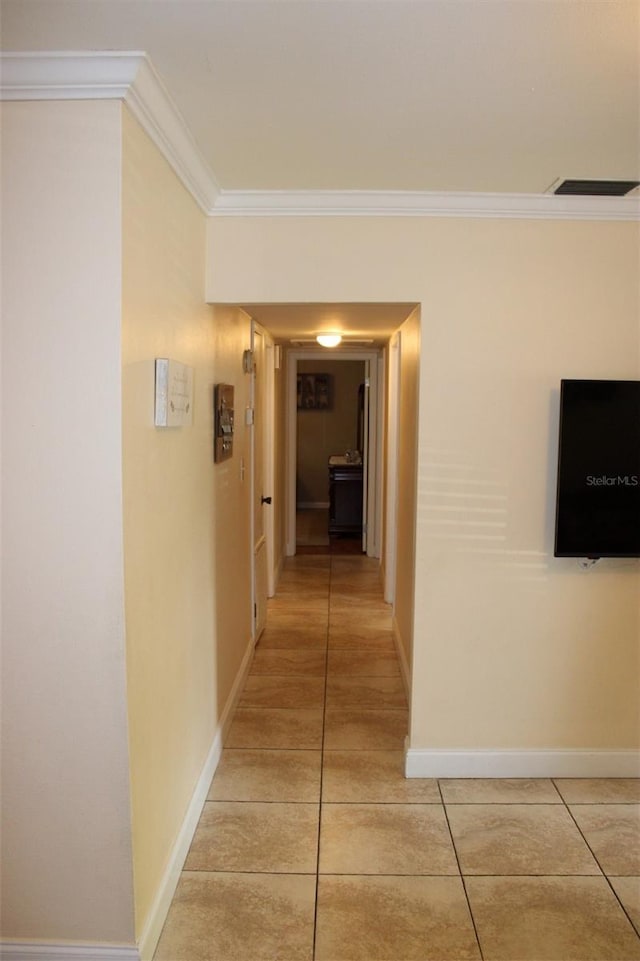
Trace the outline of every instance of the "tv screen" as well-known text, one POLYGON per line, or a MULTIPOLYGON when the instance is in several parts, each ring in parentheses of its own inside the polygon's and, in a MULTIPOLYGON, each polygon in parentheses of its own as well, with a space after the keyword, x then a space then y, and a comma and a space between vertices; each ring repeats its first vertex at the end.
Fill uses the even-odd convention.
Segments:
POLYGON ((598 557, 640 557, 640 381, 562 380, 561 384, 560 421, 555 543, 555 556, 598 557))

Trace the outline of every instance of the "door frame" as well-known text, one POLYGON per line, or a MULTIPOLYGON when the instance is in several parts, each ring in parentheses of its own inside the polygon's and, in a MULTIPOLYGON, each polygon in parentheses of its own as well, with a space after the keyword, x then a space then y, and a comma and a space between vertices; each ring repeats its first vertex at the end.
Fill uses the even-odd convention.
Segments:
POLYGON ((384 379, 379 380, 381 350, 349 350, 329 351, 325 348, 309 349, 291 350, 287 351, 287 386, 286 409, 287 434, 286 457, 286 555, 293 556, 296 552, 296 478, 297 456, 297 376, 299 360, 330 359, 334 361, 369 361, 369 456, 367 516, 367 556, 380 557, 382 502, 382 419, 379 415, 380 400, 384 387, 384 379))
POLYGON ((250 340, 252 360, 250 395, 250 414, 247 422, 251 427, 250 438, 251 466, 250 471, 250 492, 251 514, 250 518, 251 558, 251 612, 252 634, 255 643, 258 639, 256 614, 258 600, 257 596, 256 537, 256 523, 255 516, 257 457, 261 459, 263 486, 270 485, 272 501, 267 512, 263 506, 263 533, 267 572, 267 596, 273 596, 269 592, 269 587, 273 580, 272 559, 274 555, 273 490, 274 472, 274 430, 275 404, 273 395, 274 387, 274 360, 273 339, 270 333, 252 318, 250 340), (254 352, 256 334, 262 337, 264 346, 263 356, 264 366, 262 373, 262 397, 257 397, 254 352), (256 449, 256 415, 263 418, 262 442, 261 450, 256 449))
POLYGON ((397 482, 397 468, 399 453, 399 431, 401 351, 401 331, 396 331, 389 342, 388 351, 388 381, 387 460, 389 467, 387 474, 386 502, 385 551, 384 580, 384 598, 387 603, 394 604, 396 592, 397 524, 398 487, 397 482))

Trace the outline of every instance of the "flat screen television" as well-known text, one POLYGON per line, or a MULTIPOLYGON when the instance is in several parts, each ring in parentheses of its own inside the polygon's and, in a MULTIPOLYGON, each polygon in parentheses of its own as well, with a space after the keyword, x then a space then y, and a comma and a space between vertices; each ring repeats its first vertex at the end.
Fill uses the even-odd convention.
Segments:
POLYGON ((640 381, 582 380, 562 380, 561 384, 555 542, 554 554, 558 557, 640 557, 640 381))

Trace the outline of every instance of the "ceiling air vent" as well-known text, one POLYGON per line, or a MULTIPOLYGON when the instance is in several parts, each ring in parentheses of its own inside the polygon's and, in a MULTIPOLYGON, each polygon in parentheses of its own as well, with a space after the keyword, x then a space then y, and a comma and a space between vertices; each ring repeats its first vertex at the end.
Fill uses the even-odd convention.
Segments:
POLYGON ((560 195, 616 196, 623 196, 640 185, 640 181, 598 180, 566 179, 554 186, 553 193, 560 195))

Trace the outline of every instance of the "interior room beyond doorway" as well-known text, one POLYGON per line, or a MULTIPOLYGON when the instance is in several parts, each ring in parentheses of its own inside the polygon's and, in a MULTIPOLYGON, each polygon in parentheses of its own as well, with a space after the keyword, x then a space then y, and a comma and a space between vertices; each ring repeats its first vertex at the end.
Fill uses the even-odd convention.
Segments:
POLYGON ((365 369, 365 361, 330 359, 318 355, 318 359, 300 360, 297 367, 298 384, 296 426, 296 551, 332 549, 336 552, 361 552, 362 529, 363 445, 363 416, 365 369), (342 465, 339 470, 331 466, 336 461, 342 465))

